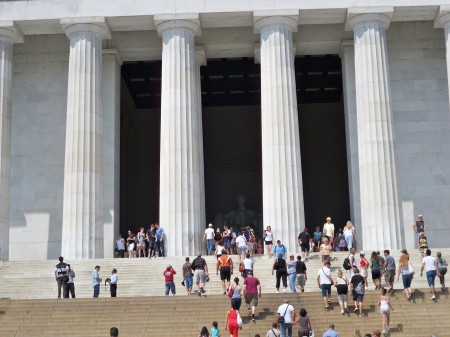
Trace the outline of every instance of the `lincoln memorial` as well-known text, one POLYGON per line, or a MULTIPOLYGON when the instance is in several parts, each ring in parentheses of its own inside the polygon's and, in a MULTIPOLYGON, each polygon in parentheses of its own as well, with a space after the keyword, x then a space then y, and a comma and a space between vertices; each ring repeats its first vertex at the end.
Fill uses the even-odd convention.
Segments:
POLYGON ((311 232, 330 216, 337 229, 351 219, 357 230, 357 249, 370 250, 413 248, 415 239, 412 227, 418 214, 423 214, 430 247, 448 247, 450 208, 450 122, 449 99, 450 39, 450 3, 443 0, 381 0, 375 1, 333 0, 192 0, 186 1, 124 0, 0 0, 0 260, 48 260, 62 255, 70 260, 113 257, 116 236, 158 222, 165 231, 168 256, 189 256, 204 248, 202 237, 208 223, 249 222, 259 234, 268 225, 290 251, 299 251, 297 236, 306 225, 311 232))

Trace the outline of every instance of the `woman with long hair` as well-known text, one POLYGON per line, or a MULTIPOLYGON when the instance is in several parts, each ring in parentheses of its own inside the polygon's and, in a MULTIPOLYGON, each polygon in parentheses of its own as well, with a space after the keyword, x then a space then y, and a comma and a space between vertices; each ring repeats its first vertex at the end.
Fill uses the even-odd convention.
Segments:
POLYGON ((266 230, 265 230, 263 235, 265 247, 268 258, 270 258, 271 253, 274 240, 273 234, 271 231, 271 226, 267 226, 266 230))
POLYGON ((344 235, 348 250, 350 250, 354 245, 354 243, 356 239, 356 234, 355 229, 351 221, 347 221, 346 225, 343 230, 343 235, 344 235))
POLYGON ((409 255, 406 249, 402 249, 402 254, 399 260, 399 265, 397 277, 397 282, 399 279, 400 275, 402 275, 403 284, 407 300, 410 300, 412 296, 411 285, 412 279, 412 275, 409 268, 409 255))
POLYGON ((208 330, 206 326, 204 326, 201 330, 198 336, 199 337, 209 337, 210 335, 208 330))
POLYGON ((382 264, 378 255, 374 250, 371 254, 371 257, 369 263, 371 268, 372 278, 373 282, 375 286, 375 290, 381 289, 381 274, 382 264))
POLYGON ((379 297, 379 301, 378 303, 380 307, 380 312, 382 320, 382 329, 383 333, 387 333, 390 332, 390 311, 393 311, 393 309, 390 302, 390 297, 387 293, 387 289, 382 289, 381 296, 379 297))
POLYGON ((242 299, 242 293, 243 289, 242 288, 239 284, 239 279, 240 278, 236 277, 234 278, 234 282, 230 287, 229 292, 233 293, 232 294, 231 299, 231 307, 235 307, 239 312, 240 308, 242 299))
POLYGON ((238 325, 238 318, 239 312, 235 306, 234 305, 227 313, 227 315, 225 325, 225 330, 229 329, 228 330, 231 337, 238 337, 238 330, 240 330, 243 328, 238 325))

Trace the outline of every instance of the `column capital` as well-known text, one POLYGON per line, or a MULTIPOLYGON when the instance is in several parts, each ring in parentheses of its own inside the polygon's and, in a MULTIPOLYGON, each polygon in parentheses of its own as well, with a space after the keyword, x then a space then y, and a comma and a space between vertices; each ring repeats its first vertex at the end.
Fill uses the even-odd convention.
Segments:
POLYGON ((201 26, 199 17, 199 13, 178 13, 176 14, 159 14, 154 16, 154 21, 159 35, 162 36, 163 32, 169 29, 185 29, 190 30, 196 35, 201 35, 201 26))
POLYGON ((118 49, 104 49, 102 50, 102 54, 103 56, 107 56, 111 55, 114 56, 117 63, 120 67, 123 63, 123 61, 119 52, 118 49))
POLYGON ((0 39, 5 39, 10 43, 12 44, 17 43, 23 43, 24 41, 24 36, 22 32, 15 21, 0 20, 0 39))
POLYGON ((290 10, 268 10, 254 11, 253 14, 254 32, 259 33, 264 26, 271 25, 280 25, 287 26, 292 32, 296 32, 298 30, 299 18, 299 9, 292 9, 290 10))
POLYGON ((206 52, 204 46, 202 45, 198 45, 196 46, 195 47, 195 53, 196 65, 200 67, 201 66, 203 66, 207 64, 206 52))
POLYGON ((434 20, 434 28, 446 28, 444 27, 450 24, 450 5, 441 5, 437 14, 434 20))
POLYGON ((60 19, 60 23, 67 37, 71 39, 74 35, 82 33, 89 33, 94 35, 101 39, 111 39, 111 31, 107 21, 105 17, 81 17, 79 18, 64 18, 60 19))
POLYGON ((354 40, 342 40, 341 43, 339 54, 339 55, 341 59, 346 50, 350 49, 349 48, 353 49, 354 47, 354 40))
POLYGON ((390 6, 385 6, 381 7, 359 7, 349 8, 347 12, 347 17, 345 26, 346 30, 354 30, 355 26, 361 23, 370 22, 377 22, 382 25, 383 29, 388 29, 394 13, 394 8, 390 6))

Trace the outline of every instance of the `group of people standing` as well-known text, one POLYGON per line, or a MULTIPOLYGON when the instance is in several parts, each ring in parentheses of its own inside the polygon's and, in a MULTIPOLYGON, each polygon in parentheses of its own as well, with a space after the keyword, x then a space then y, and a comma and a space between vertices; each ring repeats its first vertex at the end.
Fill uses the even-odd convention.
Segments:
POLYGON ((119 258, 124 258, 126 251, 129 258, 138 257, 148 257, 150 258, 158 256, 163 257, 165 256, 165 233, 158 223, 154 224, 151 224, 146 231, 143 226, 140 228, 138 233, 134 234, 131 230, 128 230, 126 241, 120 233, 115 244, 115 252, 119 258))

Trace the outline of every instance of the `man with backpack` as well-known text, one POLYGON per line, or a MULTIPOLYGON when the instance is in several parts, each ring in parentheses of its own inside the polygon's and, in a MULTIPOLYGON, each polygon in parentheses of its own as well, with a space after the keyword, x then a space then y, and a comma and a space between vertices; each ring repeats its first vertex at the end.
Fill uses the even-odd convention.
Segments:
POLYGON ((359 312, 358 316, 360 317, 362 316, 363 306, 363 302, 365 286, 365 281, 363 277, 359 274, 359 269, 355 267, 353 277, 351 278, 350 285, 350 289, 351 289, 354 302, 355 305, 354 312, 357 313, 359 308, 359 312))

